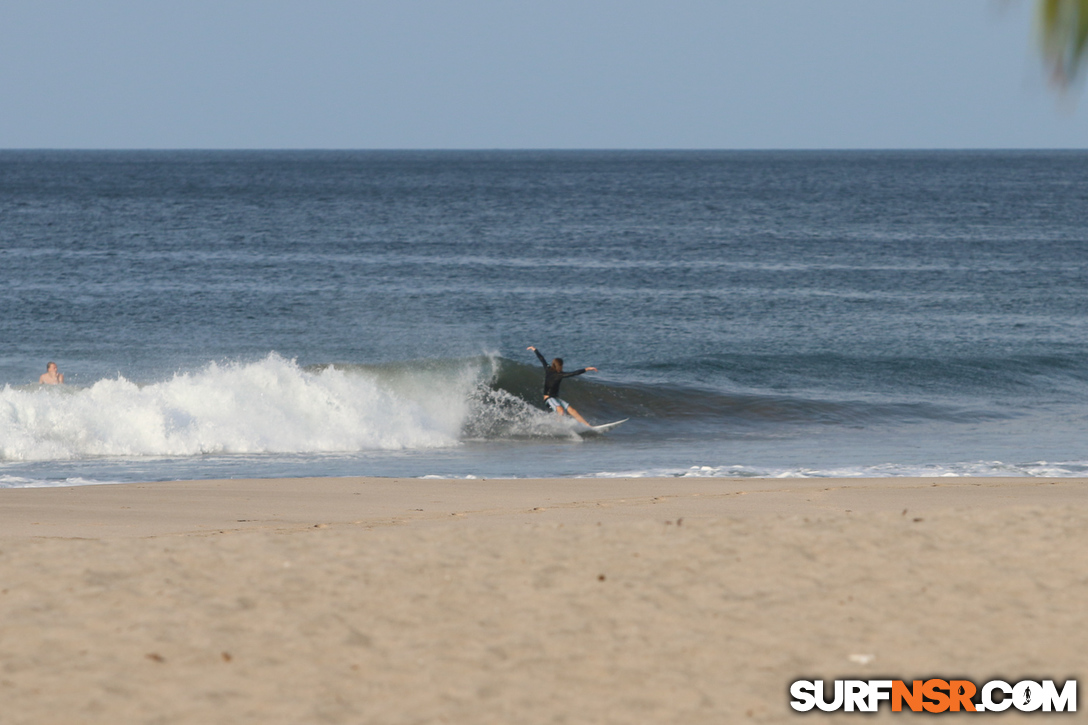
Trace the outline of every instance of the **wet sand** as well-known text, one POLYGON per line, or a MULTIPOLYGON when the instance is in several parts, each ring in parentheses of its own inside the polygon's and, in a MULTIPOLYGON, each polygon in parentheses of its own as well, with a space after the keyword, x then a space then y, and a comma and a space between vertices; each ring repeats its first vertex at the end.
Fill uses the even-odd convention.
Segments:
POLYGON ((1088 648, 1088 481, 1077 479, 627 479, 441 480, 355 478, 205 481, 0 491, 0 723, 658 723, 709 723, 856 720, 859 715, 798 715, 789 708, 788 686, 794 679, 963 677, 971 680, 1080 677, 1088 648))

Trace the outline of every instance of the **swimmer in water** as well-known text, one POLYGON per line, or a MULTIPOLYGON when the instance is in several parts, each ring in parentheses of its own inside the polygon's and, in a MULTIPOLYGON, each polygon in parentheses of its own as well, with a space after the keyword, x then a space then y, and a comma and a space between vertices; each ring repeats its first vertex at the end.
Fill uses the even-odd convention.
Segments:
POLYGON ((545 369, 544 394, 544 402, 559 415, 569 414, 584 425, 591 426, 578 412, 565 401, 558 397, 560 384, 564 378, 580 375, 588 371, 597 371, 596 367, 588 367, 570 372, 563 372, 563 358, 556 358, 549 364, 536 347, 530 346, 526 349, 533 351, 545 369))
POLYGON ((39 377, 39 383, 49 385, 64 384, 64 375, 58 371, 58 367, 56 363, 51 361, 47 365, 47 371, 39 377))

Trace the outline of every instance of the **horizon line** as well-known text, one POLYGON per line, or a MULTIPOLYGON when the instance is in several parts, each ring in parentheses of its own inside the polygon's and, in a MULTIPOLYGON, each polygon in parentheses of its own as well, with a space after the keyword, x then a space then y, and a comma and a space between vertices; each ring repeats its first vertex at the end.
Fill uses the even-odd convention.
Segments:
POLYGON ((246 152, 414 152, 428 153, 443 152, 449 153, 466 152, 516 152, 520 153, 549 152, 565 153, 574 152, 728 152, 732 153, 749 152, 964 152, 1003 151, 1007 152, 1024 151, 1088 151, 1088 147, 1072 146, 1039 147, 1029 146, 989 147, 982 146, 889 147, 634 147, 220 147, 216 146, 202 147, 69 147, 65 146, 49 147, 0 147, 0 153, 21 152, 246 152))

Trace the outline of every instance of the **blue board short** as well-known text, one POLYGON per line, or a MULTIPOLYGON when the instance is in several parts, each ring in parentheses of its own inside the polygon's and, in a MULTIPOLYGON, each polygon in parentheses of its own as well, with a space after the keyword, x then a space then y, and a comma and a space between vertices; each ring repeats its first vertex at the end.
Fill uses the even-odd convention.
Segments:
POLYGON ((545 401, 550 408, 555 411, 562 409, 565 413, 569 405, 567 402, 561 399, 554 397, 548 397, 545 401))

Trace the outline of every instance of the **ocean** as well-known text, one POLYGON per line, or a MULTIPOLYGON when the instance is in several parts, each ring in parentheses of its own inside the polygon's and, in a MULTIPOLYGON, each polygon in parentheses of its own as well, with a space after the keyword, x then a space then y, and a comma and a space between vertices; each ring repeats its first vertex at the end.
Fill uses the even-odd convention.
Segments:
POLYGON ((396 477, 1086 475, 1088 461, 1088 153, 1064 151, 878 152, 530 151, 308 152, 2 151, 0 172, 0 487, 237 477, 384 476, 396 477), (576 368, 600 369, 563 382, 562 396, 593 423, 631 419, 606 435, 591 437, 542 407, 542 371, 529 345, 576 368), (37 385, 47 361, 58 362, 64 386, 37 385))

